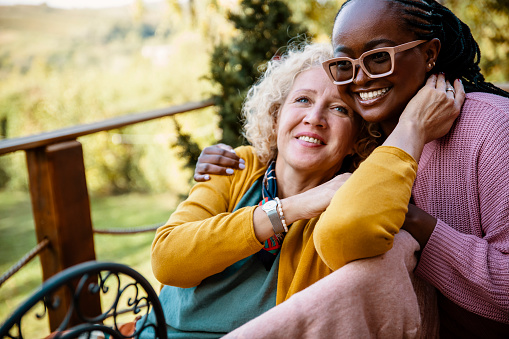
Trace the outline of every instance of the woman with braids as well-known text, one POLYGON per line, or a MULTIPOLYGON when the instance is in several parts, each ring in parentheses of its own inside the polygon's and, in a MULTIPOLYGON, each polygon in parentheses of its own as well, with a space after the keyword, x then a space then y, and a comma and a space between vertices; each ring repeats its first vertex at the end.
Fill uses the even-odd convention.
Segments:
POLYGON ((426 145, 419 166, 419 171, 413 190, 413 199, 417 207, 411 205, 404 229, 411 233, 421 245, 422 251, 416 273, 439 289, 438 305, 443 336, 486 336, 491 334, 509 338, 509 98, 509 94, 484 81, 479 66, 480 51, 467 26, 445 7, 433 0, 350 0, 343 5, 337 16, 333 31, 334 58, 325 64, 328 74, 337 85, 342 99, 354 108, 366 121, 379 124, 385 136, 390 134, 405 106, 420 88, 430 72, 444 72, 449 79, 459 78, 463 81, 467 95, 461 114, 449 134, 443 138, 426 145), (400 46, 416 40, 417 46, 391 55, 371 50, 379 48, 400 46), (389 58, 395 63, 392 74, 384 76, 376 66, 371 70, 364 68, 384 63, 383 58, 389 58), (362 68, 345 68, 359 58, 362 68))
MULTIPOLYGON (((485 81, 479 67, 480 51, 467 26, 445 7, 433 0, 347 0, 340 9, 335 20, 332 38, 334 57, 323 65, 331 80, 337 85, 341 98, 368 122, 379 124, 383 136, 390 136, 406 105, 423 85, 430 74, 443 71, 448 79, 462 79, 467 95, 461 113, 450 132, 444 137, 426 144, 421 159, 404 228, 420 243, 421 253, 415 273, 438 289, 438 308, 440 319, 440 333, 442 337, 458 337, 509 338, 509 94, 485 81)), ((221 158, 220 164, 237 167, 238 159, 231 155, 221 158)), ((210 162, 220 149, 213 147, 201 158, 210 162)), ((217 173, 220 168, 209 166, 209 172, 217 173)), ((197 167, 198 175, 203 175, 203 164, 197 167)), ((302 319, 311 317, 303 312, 302 319)))

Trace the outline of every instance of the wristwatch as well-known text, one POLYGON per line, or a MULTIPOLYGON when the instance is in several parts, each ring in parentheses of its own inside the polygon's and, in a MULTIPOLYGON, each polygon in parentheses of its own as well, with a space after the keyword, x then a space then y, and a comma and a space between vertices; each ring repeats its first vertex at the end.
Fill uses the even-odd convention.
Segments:
POLYGON ((279 234, 284 232, 284 228, 278 213, 277 208, 278 203, 274 200, 270 200, 262 205, 262 210, 266 213, 270 220, 275 234, 279 234))

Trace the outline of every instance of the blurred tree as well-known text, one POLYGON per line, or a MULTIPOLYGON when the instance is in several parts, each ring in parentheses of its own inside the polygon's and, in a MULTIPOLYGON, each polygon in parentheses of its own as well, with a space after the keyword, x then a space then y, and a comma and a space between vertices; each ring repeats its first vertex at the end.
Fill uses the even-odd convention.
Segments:
POLYGON ((178 24, 177 17, 179 20, 182 16, 182 9, 180 4, 178 0, 165 0, 166 8, 161 20, 160 19, 156 31, 156 35, 160 37, 164 37, 169 35, 170 31, 175 27, 172 26, 178 24))
POLYGON ((508 81, 509 77, 509 64, 506 59, 509 54, 509 0, 487 0, 475 1, 453 0, 444 0, 443 4, 453 11, 456 15, 470 27, 472 34, 479 44, 481 51, 481 59, 480 66, 485 77, 492 82, 501 82, 508 81))
POLYGON ((193 25, 196 24, 196 9, 195 7, 196 5, 194 0, 188 0, 189 5, 189 9, 191 18, 191 21, 193 25))
MULTIPOLYGON (((177 156, 185 161, 184 167, 194 172, 199 155, 200 157, 201 149, 196 142, 192 140, 192 136, 190 134, 183 132, 180 125, 175 117, 173 117, 174 126, 178 136, 176 142, 171 145, 171 147, 177 149, 177 156)), ((185 199, 186 195, 181 198, 185 199)), ((190 177, 190 182, 192 179, 190 177)))
POLYGON ((7 137, 7 117, 1 117, 0 120, 0 139, 8 138, 7 137))
MULTIPOLYGON (((111 195, 122 194, 130 192, 146 192, 149 188, 144 174, 139 165, 145 150, 129 140, 130 132, 134 129, 133 125, 119 130, 113 130, 108 133, 102 133, 99 135, 94 135, 95 140, 91 141, 90 136, 87 145, 89 149, 85 150, 85 163, 96 169, 100 174, 101 185, 93 191, 95 194, 104 195, 111 195), (112 133, 115 137, 110 139, 112 133), (89 156, 93 157, 90 160, 89 156)), ((87 182, 90 177, 87 173, 87 182)))
POLYGON ((242 126, 240 116, 241 106, 249 87, 253 84, 260 74, 259 68, 278 53, 282 47, 287 45, 289 41, 306 33, 306 29, 301 25, 290 20, 292 14, 289 8, 284 2, 275 0, 264 1, 256 0, 242 0, 241 5, 241 14, 229 13, 229 20, 233 22, 235 27, 239 31, 229 44, 221 43, 214 50, 211 61, 211 80, 219 85, 219 93, 214 96, 215 103, 219 108, 220 121, 219 126, 222 130, 223 134, 220 141, 236 147, 244 142, 241 136, 242 126))
POLYGON ((340 1, 334 0, 320 0, 302 1, 284 0, 293 13, 293 18, 295 22, 301 22, 307 25, 307 26, 311 35, 319 37, 322 40, 327 41, 330 37, 334 20, 337 12, 342 4, 345 0, 340 1))
POLYGON ((145 13, 145 7, 143 1, 144 0, 134 0, 134 2, 132 6, 132 14, 134 23, 136 24, 140 23, 145 13))
MULTIPOLYGON (((1 158, 0 159, 0 189, 5 187, 5 186, 9 180, 9 175, 4 168, 6 166, 2 163, 5 161, 3 161, 5 157, 1 158)), ((4 117, 0 118, 0 140, 6 138, 7 138, 7 117, 4 117)))
MULTIPOLYGON (((166 0, 165 3, 166 3, 167 15, 161 22, 162 25, 169 25, 170 23, 169 19, 174 22, 171 22, 172 25, 178 25, 182 28, 183 26, 186 29, 192 30, 199 25, 199 18, 197 14, 200 6, 207 9, 209 4, 210 4, 210 0, 202 0, 198 3, 194 0, 180 1, 182 0, 166 0), (179 18, 177 19, 175 23, 175 18, 179 18)), ((209 13, 213 15, 216 13, 209 13)))
MULTIPOLYGON (((294 40, 307 34, 304 26, 297 24, 291 20, 291 11, 283 1, 275 0, 262 1, 258 0, 243 0, 240 5, 240 14, 229 12, 228 17, 236 29, 236 34, 230 43, 220 43, 213 51, 211 62, 211 80, 219 86, 219 93, 213 96, 220 117, 219 126, 222 130, 222 137, 220 141, 236 147, 245 142, 241 134, 242 126, 240 115, 242 103, 249 88, 253 84, 260 74, 259 70, 262 65, 279 53, 284 46, 288 45, 289 40, 294 40)), ((196 162, 198 154, 193 155, 192 150, 198 148, 197 144, 186 135, 180 134, 177 141, 178 145, 183 148, 183 153, 190 163, 196 162)))
POLYGON ((170 12, 175 12, 180 15, 182 14, 182 10, 180 2, 177 0, 166 0, 167 7, 170 12))

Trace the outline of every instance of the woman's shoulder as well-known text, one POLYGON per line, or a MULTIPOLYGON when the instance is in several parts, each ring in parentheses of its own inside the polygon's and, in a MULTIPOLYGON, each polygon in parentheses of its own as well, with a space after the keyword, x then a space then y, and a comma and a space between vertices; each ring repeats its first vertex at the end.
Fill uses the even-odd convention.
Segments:
POLYGON ((246 157, 251 158, 256 157, 256 154, 254 149, 252 146, 246 145, 248 146, 241 146, 237 147, 234 149, 236 154, 241 157, 245 156, 246 157))
POLYGON ((248 177, 253 176, 258 176, 265 171, 267 165, 261 162, 258 157, 256 153, 255 148, 251 146, 240 146, 235 148, 235 152, 238 156, 244 160, 246 165, 245 169, 239 171, 235 171, 234 177, 238 177, 239 180, 244 180, 248 177))
POLYGON ((264 165, 260 162, 255 150, 255 148, 251 146, 240 146, 236 148, 235 149, 235 153, 241 158, 245 160, 247 164, 251 164, 257 167, 263 167, 264 165))
POLYGON ((484 112, 488 112, 502 115, 503 116, 509 117, 509 98, 489 93, 479 92, 472 92, 466 94, 466 99, 463 108, 462 112, 469 112, 473 111, 481 114, 484 112))
POLYGON ((506 128, 509 124, 509 98, 493 94, 480 92, 472 92, 466 94, 466 99, 462 108, 456 129, 460 131, 466 130, 472 134, 477 134, 477 138, 480 134, 491 133, 488 131, 497 131, 501 128, 506 128))
POLYGON ((494 143, 489 141, 504 139, 509 141, 509 98, 489 93, 473 92, 467 94, 462 110, 457 122, 451 131, 450 136, 457 141, 462 140, 462 144, 469 144, 469 147, 480 147, 483 145, 494 143))

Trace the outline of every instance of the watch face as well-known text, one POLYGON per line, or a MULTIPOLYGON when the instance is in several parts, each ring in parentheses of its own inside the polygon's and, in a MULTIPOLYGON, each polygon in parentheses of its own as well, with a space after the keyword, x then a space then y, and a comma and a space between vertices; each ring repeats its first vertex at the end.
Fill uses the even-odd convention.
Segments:
POLYGON ((262 209, 266 211, 268 211, 276 208, 277 204, 278 203, 274 200, 271 200, 262 205, 262 209))

